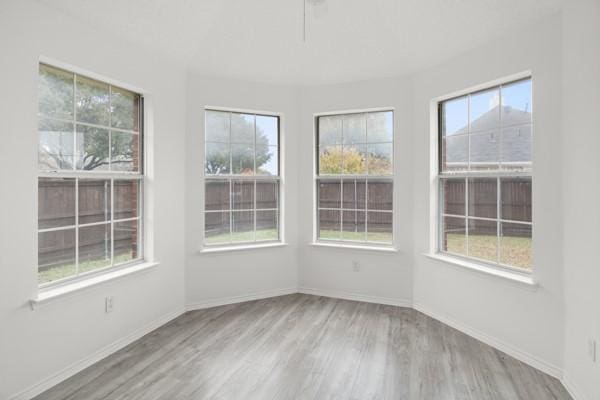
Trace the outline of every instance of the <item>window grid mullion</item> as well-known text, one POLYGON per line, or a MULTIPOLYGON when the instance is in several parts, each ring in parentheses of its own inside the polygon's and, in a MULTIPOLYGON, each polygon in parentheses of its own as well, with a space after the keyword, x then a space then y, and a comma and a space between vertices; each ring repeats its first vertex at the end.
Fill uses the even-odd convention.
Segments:
MULTIPOLYGON (((111 237, 111 266, 114 265, 114 249, 115 235, 114 206, 114 179, 111 179, 110 182, 111 191, 110 200, 110 204, 111 214, 110 221, 111 229, 110 227, 111 237)), ((139 192, 139 188, 138 190, 138 194, 139 192)), ((139 209, 138 212, 139 214, 139 209)))
POLYGON ((501 249, 500 248, 501 242, 500 238, 501 232, 501 224, 500 219, 501 221, 501 195, 500 191, 501 191, 500 179, 498 176, 497 181, 497 222, 496 220, 497 228, 497 235, 496 240, 497 244, 496 259, 496 263, 500 264, 501 249))
POLYGON ((76 178, 75 181, 75 259, 76 269, 75 276, 79 276, 79 178, 76 178))

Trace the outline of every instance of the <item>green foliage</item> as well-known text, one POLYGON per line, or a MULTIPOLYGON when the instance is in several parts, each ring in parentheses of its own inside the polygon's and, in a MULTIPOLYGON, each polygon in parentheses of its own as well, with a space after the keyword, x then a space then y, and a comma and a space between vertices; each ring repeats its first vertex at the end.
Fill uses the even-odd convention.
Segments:
POLYGON ((241 114, 233 113, 217 113, 227 117, 226 121, 220 118, 207 118, 206 124, 209 140, 206 145, 206 162, 205 166, 207 174, 228 174, 232 167, 235 174, 253 174, 255 155, 257 172, 267 172, 260 169, 271 160, 272 156, 269 152, 268 138, 260 127, 256 125, 256 148, 254 147, 255 133, 255 126, 254 119, 248 118, 241 114), (231 119, 231 131, 229 127, 229 114, 231 119), (230 167, 230 154, 233 165, 230 167))
POLYGON ((319 159, 319 163, 320 173, 325 174, 366 174, 367 158, 368 160, 369 174, 375 175, 378 174, 387 174, 391 173, 391 160, 382 155, 371 153, 367 157, 365 153, 360 151, 354 147, 344 147, 342 151, 342 146, 331 146, 321 153, 319 159))

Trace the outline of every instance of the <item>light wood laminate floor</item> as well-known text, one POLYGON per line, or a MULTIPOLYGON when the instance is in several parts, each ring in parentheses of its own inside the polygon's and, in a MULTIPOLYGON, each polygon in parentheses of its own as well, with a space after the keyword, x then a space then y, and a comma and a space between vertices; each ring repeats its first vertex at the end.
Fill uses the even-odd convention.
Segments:
POLYGON ((411 309, 297 294, 190 312, 183 315, 37 397, 36 399, 126 400, 227 399, 415 399, 530 400, 571 399, 559 381, 524 364, 454 329, 411 309))

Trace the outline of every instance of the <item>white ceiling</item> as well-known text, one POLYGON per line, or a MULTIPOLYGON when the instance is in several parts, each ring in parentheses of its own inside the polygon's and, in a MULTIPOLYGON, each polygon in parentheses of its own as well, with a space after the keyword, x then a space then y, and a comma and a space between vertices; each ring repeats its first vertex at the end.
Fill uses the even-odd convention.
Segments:
POLYGON ((303 0, 37 0, 101 29, 108 30, 133 43, 177 59, 203 74, 266 82, 308 85, 358 80, 400 75, 433 65, 558 10, 563 0, 325 0, 325 6, 310 6, 315 0, 307 0, 307 40, 303 43, 303 0))

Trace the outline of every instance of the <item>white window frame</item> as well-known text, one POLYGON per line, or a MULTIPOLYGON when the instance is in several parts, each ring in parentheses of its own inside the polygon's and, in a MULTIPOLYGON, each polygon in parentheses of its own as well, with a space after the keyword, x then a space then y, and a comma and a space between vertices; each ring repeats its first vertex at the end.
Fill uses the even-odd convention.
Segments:
MULTIPOLYGON (((443 194, 441 190, 441 181, 445 178, 452 178, 465 179, 465 215, 457 217, 468 219, 468 178, 497 178, 498 214, 495 218, 474 218, 481 220, 495 221, 499 232, 501 222, 515 223, 532 226, 532 252, 534 240, 533 231, 534 222, 513 221, 501 219, 500 212, 500 179, 505 178, 530 178, 533 186, 533 145, 535 112, 532 113, 532 156, 531 167, 526 171, 506 171, 448 172, 441 174, 441 120, 440 109, 443 102, 453 99, 524 80, 530 79, 532 83, 532 103, 534 103, 534 79, 531 71, 523 71, 523 72, 504 77, 433 99, 430 104, 430 138, 432 145, 430 146, 431 196, 430 202, 431 208, 430 217, 431 221, 430 252, 433 258, 440 257, 444 260, 454 261, 459 265, 467 265, 479 266, 485 269, 494 270, 528 278, 532 277, 535 271, 534 264, 530 270, 500 263, 498 258, 496 263, 481 259, 453 253, 442 250, 443 236, 443 194)), ((466 245, 468 247, 468 221, 465 226, 467 240, 466 245)), ((498 243, 496 251, 500 251, 498 243)), ((497 234, 498 241, 501 235, 497 234)), ((499 101, 501 105, 501 93, 499 101)))
MULTIPOLYGON (((77 76, 95 80, 109 85, 110 94, 113 87, 124 89, 140 96, 139 115, 139 171, 92 171, 77 170, 75 159, 73 159, 73 170, 63 170, 41 169, 37 162, 36 199, 40 178, 71 179, 75 181, 75 224, 56 228, 40 229, 37 225, 38 215, 36 206, 36 231, 35 248, 39 249, 38 234, 40 233, 70 229, 75 229, 75 259, 76 271, 75 275, 40 284, 38 282, 38 288, 46 292, 56 287, 69 286, 78 282, 92 280, 101 275, 110 275, 115 271, 142 264, 148 263, 146 247, 148 239, 145 228, 146 213, 145 208, 145 187, 147 151, 146 134, 147 119, 144 103, 144 90, 132 86, 80 68, 75 66, 45 57, 39 57, 38 66, 45 65, 68 72, 74 76, 73 89, 73 120, 47 117, 42 117, 51 120, 72 123, 74 131, 74 141, 77 135, 76 126, 80 125, 129 133, 129 130, 110 127, 110 112, 109 116, 109 126, 105 126, 76 121, 76 94, 77 76), (93 226, 106 225, 106 221, 93 223, 79 224, 79 180, 110 180, 111 194, 111 214, 110 218, 111 240, 111 264, 88 272, 79 273, 79 229, 93 226), (129 222, 138 220, 138 258, 114 265, 114 227, 115 223, 129 222), (138 182, 138 216, 124 219, 114 219, 114 180, 129 180, 138 182)), ((36 160, 39 152, 39 137, 36 148, 36 160)), ((38 272, 39 260, 35 268, 38 272)), ((111 97, 109 96, 109 108, 111 97)), ((111 161, 109 156, 109 166, 111 161)))
MULTIPOLYGON (((395 218, 397 213, 396 200, 396 148, 396 122, 395 109, 392 107, 382 107, 378 108, 352 109, 313 113, 313 138, 312 149, 314 157, 313 162, 313 177, 312 181, 313 185, 313 222, 312 243, 319 246, 373 250, 396 251, 397 237, 395 218), (339 116, 365 113, 365 114, 378 112, 392 112, 392 175, 375 175, 327 174, 319 175, 319 117, 330 116, 339 116), (331 180, 335 181, 339 180, 341 184, 340 197, 341 202, 339 211, 342 212, 343 208, 343 180, 356 180, 354 179, 376 180, 388 180, 392 182, 392 189, 393 193, 392 204, 392 210, 376 210, 390 214, 392 218, 392 242, 388 243, 369 241, 361 241, 338 239, 324 239, 319 237, 319 211, 327 208, 319 208, 319 198, 318 185, 320 180, 331 180)), ((366 220, 365 218, 365 225, 368 218, 368 211, 365 207, 366 220)), ((365 201, 368 202, 368 196, 365 196, 365 201)), ((340 231, 344 227, 340 223, 340 231)), ((366 189, 368 193, 368 187, 366 189)))
MULTIPOLYGON (((260 248, 267 247, 272 247, 285 244, 284 191, 284 114, 279 112, 218 106, 204 106, 204 120, 202 144, 203 149, 202 156, 202 169, 203 173, 202 192, 202 223, 201 252, 209 252, 260 248), (278 118, 278 142, 277 146, 278 158, 278 175, 246 175, 234 174, 231 170, 229 174, 215 175, 206 174, 206 111, 212 111, 278 118), (258 240, 245 241, 210 244, 206 244, 205 219, 207 213, 225 211, 206 211, 206 182, 211 181, 229 181, 230 205, 229 210, 230 214, 230 235, 233 229, 233 220, 232 216, 233 206, 232 186, 234 181, 254 181, 254 205, 252 209, 242 209, 234 211, 254 211, 254 233, 256 233, 256 211, 277 211, 277 221, 278 239, 258 240), (278 182, 278 209, 256 209, 256 185, 257 181, 278 182)), ((230 166, 232 156, 230 152, 230 166)))

